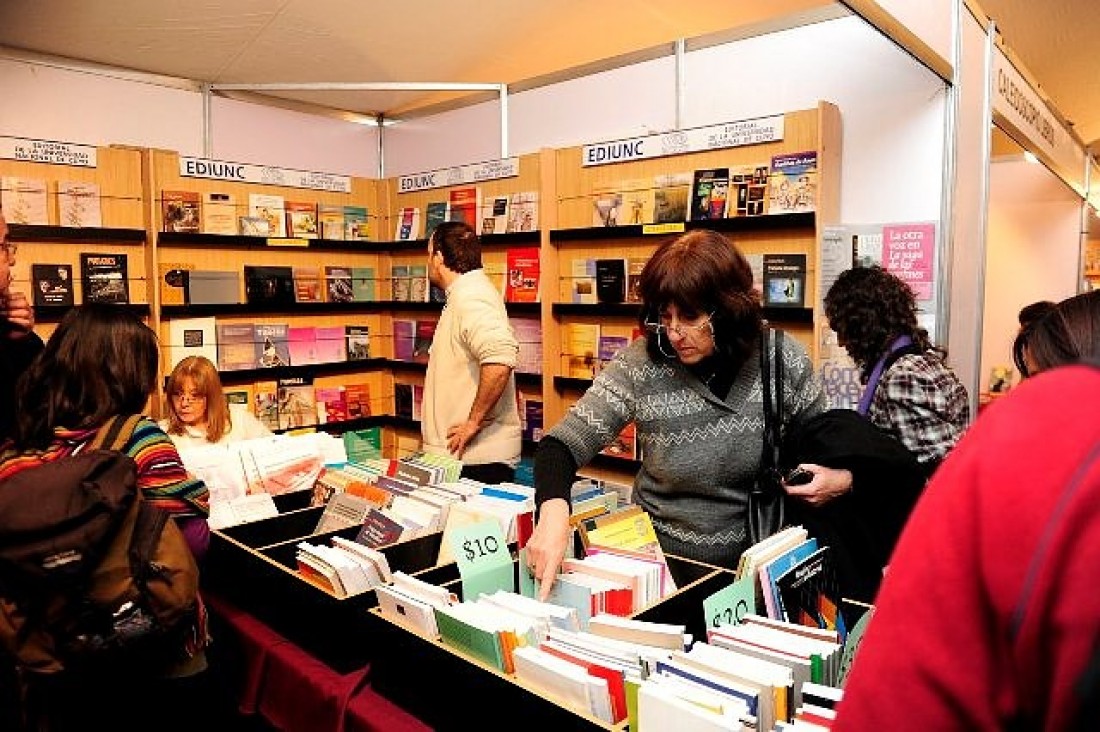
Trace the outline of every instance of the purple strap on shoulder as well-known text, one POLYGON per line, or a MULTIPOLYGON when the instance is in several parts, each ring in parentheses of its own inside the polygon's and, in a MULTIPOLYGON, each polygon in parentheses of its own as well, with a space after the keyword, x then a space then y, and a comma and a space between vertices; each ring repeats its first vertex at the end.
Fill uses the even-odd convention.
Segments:
POLYGON ((907 335, 902 335, 895 340, 887 351, 879 360, 873 369, 857 408, 857 412, 865 417, 869 411, 877 385, 882 375, 887 359, 895 352, 912 344, 912 338, 907 335))

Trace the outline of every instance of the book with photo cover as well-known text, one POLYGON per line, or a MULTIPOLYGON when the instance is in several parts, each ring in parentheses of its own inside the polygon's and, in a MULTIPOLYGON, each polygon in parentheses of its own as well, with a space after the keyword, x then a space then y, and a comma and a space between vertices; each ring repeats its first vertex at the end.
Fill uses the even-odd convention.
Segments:
POLYGON ((729 168, 718 168, 716 169, 700 169, 695 171, 694 178, 690 216, 691 221, 718 219, 724 218, 726 214, 727 198, 729 187, 729 168))
POLYGON ((127 270, 127 254, 80 253, 83 296, 82 303, 93 303, 127 304, 130 302, 127 270))
POLYGON ((279 306, 292 306, 296 303, 293 270, 291 266, 261 266, 245 265, 244 270, 247 303, 255 305, 259 304, 279 306))
POLYGON ((690 192, 692 181, 692 174, 688 173, 658 175, 655 179, 654 202, 654 223, 673 223, 686 221, 688 212, 690 192))
POLYGON ((369 326, 364 325, 360 326, 349 325, 345 327, 346 351, 347 360, 351 361, 356 360, 365 360, 370 358, 370 331, 369 326))
POLYGON ((200 231, 201 225, 201 210, 199 193, 194 191, 175 191, 163 190, 162 195, 162 209, 163 231, 168 232, 183 232, 196 233, 200 231))
POLYGON ((32 273, 33 304, 37 307, 50 306, 70 306, 74 305, 73 282, 73 269, 71 264, 40 264, 36 263, 31 265, 32 273))
POLYGON ((328 302, 354 302, 354 293, 351 267, 326 266, 324 270, 325 284, 325 294, 328 302))
POLYGON ((805 307, 806 298, 805 294, 807 262, 805 254, 764 254, 763 259, 763 284, 764 306, 769 307, 805 307))

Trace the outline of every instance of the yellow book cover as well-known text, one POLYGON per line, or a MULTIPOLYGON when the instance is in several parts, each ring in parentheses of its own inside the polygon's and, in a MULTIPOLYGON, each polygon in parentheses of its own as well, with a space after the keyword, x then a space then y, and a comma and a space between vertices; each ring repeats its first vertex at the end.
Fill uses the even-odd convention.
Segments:
POLYGON ((600 326, 596 324, 568 323, 563 330, 563 353, 567 364, 566 375, 573 378, 593 378, 598 370, 598 348, 600 333, 600 326))
POLYGON ((160 295, 162 305, 186 305, 187 281, 187 273, 195 269, 194 263, 169 262, 160 262, 158 266, 160 295))

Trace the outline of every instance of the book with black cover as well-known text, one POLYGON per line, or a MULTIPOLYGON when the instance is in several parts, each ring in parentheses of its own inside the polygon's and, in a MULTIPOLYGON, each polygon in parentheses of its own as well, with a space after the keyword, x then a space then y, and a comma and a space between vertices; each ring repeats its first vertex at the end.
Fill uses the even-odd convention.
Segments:
POLYGON ((353 326, 349 325, 345 327, 346 349, 346 357, 348 361, 361 360, 365 360, 370 358, 370 333, 369 326, 353 326))
POLYGON ((842 614, 838 611, 840 600, 840 591, 830 547, 824 546, 793 566, 775 580, 787 621, 800 625, 837 630, 842 638, 847 634, 842 614))
POLYGON ((596 290, 597 300, 601 303, 622 303, 626 296, 627 268, 627 260, 623 258, 615 258, 613 259, 597 259, 595 263, 596 271, 596 290))
POLYGON ((252 266, 246 265, 244 269, 246 290, 246 299, 248 304, 291 306, 295 304, 295 288, 292 268, 288 266, 252 266))
POLYGON ((805 254, 764 254, 763 259, 763 283, 764 305, 770 307, 805 307, 806 297, 805 287, 806 285, 807 259, 805 254))
POLYGON ((80 258, 84 303, 97 303, 126 304, 130 303, 129 296, 127 269, 127 254, 80 253, 80 258))
POLYGON ((72 306, 74 303, 72 273, 72 264, 32 264, 32 276, 33 302, 36 307, 49 306, 72 306))

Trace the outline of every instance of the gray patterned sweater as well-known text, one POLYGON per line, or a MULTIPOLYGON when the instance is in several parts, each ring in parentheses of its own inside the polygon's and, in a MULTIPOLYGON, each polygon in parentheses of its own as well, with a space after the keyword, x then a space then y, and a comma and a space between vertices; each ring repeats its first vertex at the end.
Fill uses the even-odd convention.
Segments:
MULTIPOLYGON (((578 465, 585 465, 633 419, 643 464, 634 481, 633 500, 650 514, 665 552, 733 567, 747 544, 746 510, 747 496, 760 462, 763 434, 763 403, 758 354, 754 353, 737 375, 725 400, 720 400, 678 361, 653 362, 647 355, 644 337, 621 351, 594 380, 592 386, 548 434, 566 444, 578 465)), ((793 338, 784 338, 784 426, 810 417, 826 409, 824 397, 805 348, 793 338)))

